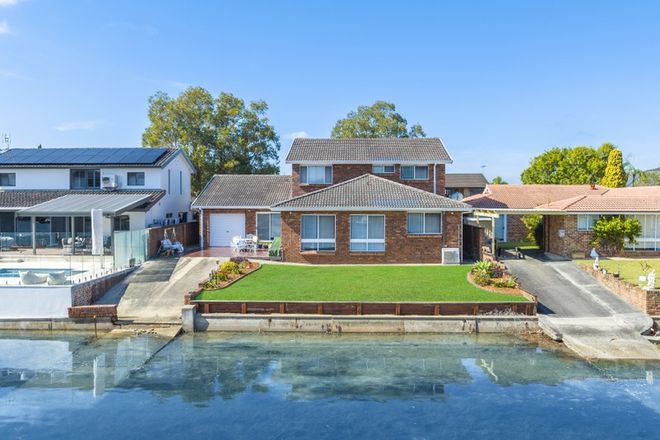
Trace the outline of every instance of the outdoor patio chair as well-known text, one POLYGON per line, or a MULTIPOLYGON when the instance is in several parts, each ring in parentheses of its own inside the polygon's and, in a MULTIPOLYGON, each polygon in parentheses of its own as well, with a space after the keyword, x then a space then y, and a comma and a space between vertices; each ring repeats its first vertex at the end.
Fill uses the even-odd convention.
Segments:
POLYGON ((269 259, 274 260, 281 260, 282 258, 281 243, 281 237, 275 237, 272 242, 268 252, 269 258, 269 259))
POLYGON ((63 271, 59 271, 55 272, 50 272, 48 275, 47 279, 47 283, 50 285, 62 285, 66 284, 67 280, 66 279, 66 273, 63 271))
POLYGON ((178 241, 173 243, 168 239, 163 239, 165 240, 161 240, 161 245, 158 252, 158 255, 163 255, 170 256, 174 254, 174 253, 183 254, 184 248, 182 244, 178 241))

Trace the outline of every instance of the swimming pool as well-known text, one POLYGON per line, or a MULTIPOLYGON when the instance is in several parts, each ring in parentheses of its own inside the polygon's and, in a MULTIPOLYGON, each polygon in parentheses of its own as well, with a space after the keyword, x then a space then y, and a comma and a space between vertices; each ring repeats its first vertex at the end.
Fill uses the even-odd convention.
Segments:
POLYGON ((64 272, 67 277, 78 274, 84 271, 62 268, 2 268, 0 271, 0 278, 19 278, 19 272, 30 271, 36 274, 41 275, 47 275, 53 272, 64 272))

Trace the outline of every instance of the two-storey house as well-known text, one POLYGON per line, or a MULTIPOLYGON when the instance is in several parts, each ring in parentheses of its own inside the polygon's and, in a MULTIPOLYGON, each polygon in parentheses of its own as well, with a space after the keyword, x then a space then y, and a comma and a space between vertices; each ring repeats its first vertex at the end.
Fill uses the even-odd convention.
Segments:
POLYGON ((461 260, 463 214, 472 210, 469 205, 445 197, 445 165, 453 161, 442 143, 438 138, 338 139, 295 139, 285 161, 292 166, 292 176, 268 175, 218 175, 211 180, 193 203, 193 207, 201 212, 200 242, 203 247, 230 246, 233 237, 254 234, 263 242, 281 236, 284 261, 321 264, 342 263, 436 263, 461 260))
POLYGON ((37 248, 62 246, 63 239, 88 237, 91 233, 91 209, 103 209, 103 234, 109 238, 113 230, 139 230, 153 225, 172 224, 190 219, 191 187, 191 174, 195 172, 194 167, 181 150, 164 148, 12 148, 0 154, 0 233, 3 248, 12 247, 32 246, 32 236, 35 235, 37 248))

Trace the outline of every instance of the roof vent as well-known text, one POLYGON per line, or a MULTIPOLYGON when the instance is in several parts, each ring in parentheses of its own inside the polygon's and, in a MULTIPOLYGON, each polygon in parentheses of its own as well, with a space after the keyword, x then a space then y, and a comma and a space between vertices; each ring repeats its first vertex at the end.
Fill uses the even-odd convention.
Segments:
POLYGON ((460 264, 460 252, 459 248, 442 248, 442 264, 460 264))

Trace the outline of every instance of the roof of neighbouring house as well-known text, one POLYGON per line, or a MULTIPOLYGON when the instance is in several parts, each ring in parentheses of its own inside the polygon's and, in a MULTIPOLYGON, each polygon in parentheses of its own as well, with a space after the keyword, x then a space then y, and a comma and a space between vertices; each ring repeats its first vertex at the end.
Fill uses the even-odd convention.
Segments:
POLYGON ((146 208, 150 207, 164 196, 165 190, 131 190, 127 191, 123 190, 114 191, 110 192, 101 190, 0 190, 0 210, 28 208, 37 205, 68 195, 111 195, 137 195, 148 196, 146 208))
POLYGON ((439 138, 362 138, 340 139, 325 138, 321 139, 303 138, 295 138, 286 159, 286 163, 302 163, 321 162, 344 163, 412 163, 416 162, 433 163, 451 163, 452 159, 439 138))
POLYGON ((485 188, 488 184, 488 182, 484 175, 480 173, 446 173, 445 178, 445 188, 485 188))
POLYGON ((600 194, 587 194, 544 204, 536 207, 536 209, 546 211, 556 211, 576 213, 582 212, 609 213, 652 212, 660 212, 660 186, 611 188, 600 194))
POLYGON ((101 167, 161 167, 168 163, 171 159, 182 151, 176 148, 150 148, 138 147, 136 148, 11 148, 0 155, 0 168, 48 168, 68 166, 101 167))
POLYGON ((145 205, 149 203, 150 196, 146 194, 113 194, 108 192, 99 194, 69 194, 20 210, 17 215, 26 216, 80 216, 88 214, 94 209, 101 209, 104 215, 115 216, 145 205))
POLYGON ((486 188, 482 194, 474 195, 463 199, 464 202, 469 204, 475 208, 488 210, 497 209, 532 209, 543 204, 591 193, 598 194, 605 192, 607 188, 596 186, 595 190, 588 185, 551 185, 541 184, 537 185, 503 184, 488 184, 486 188))
POLYGON ((292 189, 292 177, 288 175, 264 175, 255 174, 251 175, 215 175, 192 203, 193 208, 225 207, 257 207, 264 208, 290 198, 292 189))
POLYGON ((316 191, 274 204, 272 209, 281 211, 314 210, 332 211, 337 210, 380 210, 384 211, 397 210, 425 210, 448 211, 471 211, 471 207, 464 203, 370 174, 366 174, 316 191))

